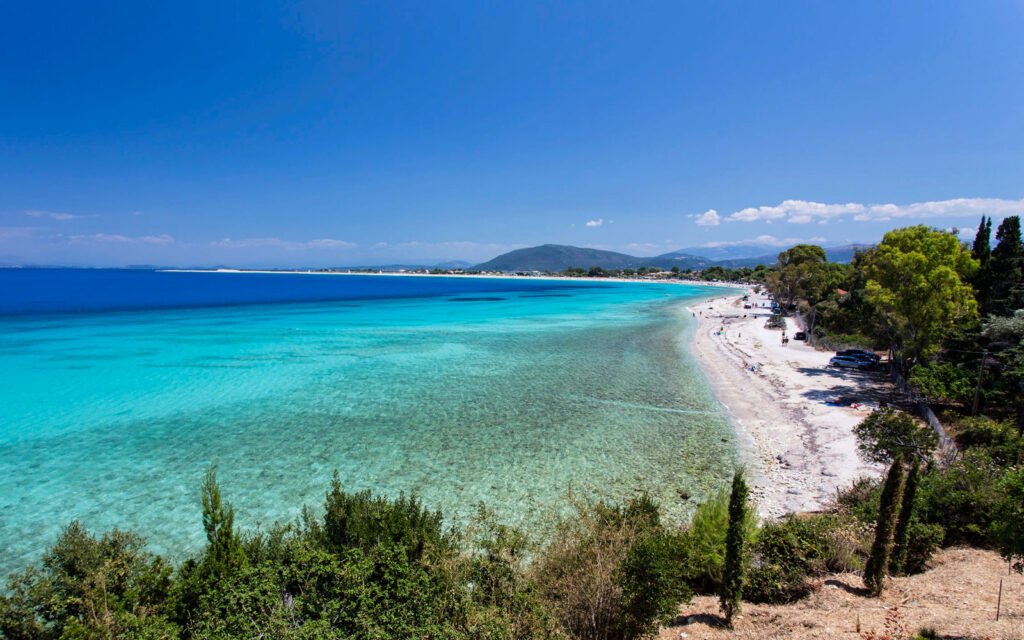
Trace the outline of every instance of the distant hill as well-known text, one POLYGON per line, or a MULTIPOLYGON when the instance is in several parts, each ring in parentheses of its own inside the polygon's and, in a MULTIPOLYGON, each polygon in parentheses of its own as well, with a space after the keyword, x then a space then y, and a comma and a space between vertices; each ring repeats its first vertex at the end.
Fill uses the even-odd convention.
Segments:
POLYGON ((571 267, 587 269, 593 266, 597 266, 607 269, 636 268, 642 266, 657 266, 648 259, 640 258, 620 253, 595 249, 548 244, 540 246, 515 250, 501 255, 487 262, 477 265, 475 269, 485 271, 563 271, 571 267))
MULTIPOLYGON (((749 245, 742 247, 689 248, 652 257, 638 257, 616 252, 562 245, 550 244, 515 250, 501 255, 473 268, 484 271, 563 271, 571 267, 587 268, 598 266, 607 269, 620 269, 656 266, 666 269, 678 266, 680 270, 700 270, 715 266, 734 268, 774 264, 782 248, 759 245, 749 245), (765 252, 758 255, 749 255, 750 250, 765 252), (695 252, 705 252, 711 255, 703 255, 695 252)), ((825 248, 828 259, 833 262, 849 262, 857 251, 867 249, 872 245, 852 244, 825 248)))

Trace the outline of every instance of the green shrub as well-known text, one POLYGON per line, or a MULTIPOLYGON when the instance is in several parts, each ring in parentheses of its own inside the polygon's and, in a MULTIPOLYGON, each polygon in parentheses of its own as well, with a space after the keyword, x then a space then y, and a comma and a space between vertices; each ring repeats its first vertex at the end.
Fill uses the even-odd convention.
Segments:
POLYGON ((918 365, 913 368, 908 378, 908 382, 923 395, 933 401, 940 402, 950 402, 968 406, 973 400, 976 383, 974 372, 950 363, 934 363, 923 365, 918 365))
POLYGON ((941 525, 933 523, 924 523, 916 518, 911 521, 908 531, 907 551, 902 568, 902 573, 909 575, 920 573, 927 569, 927 564, 935 552, 941 547, 945 534, 945 530, 941 525))
POLYGON ((41 565, 9 577, 7 594, 0 597, 0 631, 5 638, 107 637, 142 636, 162 630, 172 639, 173 626, 166 618, 168 609, 166 605, 172 582, 172 569, 161 559, 145 551, 144 539, 133 533, 114 530, 96 538, 77 521, 69 525, 43 557, 41 565))
POLYGON ((752 562, 753 567, 745 594, 750 601, 780 604, 802 598, 810 592, 808 578, 819 576, 831 571, 846 571, 858 567, 864 543, 857 531, 856 525, 849 517, 832 514, 818 514, 805 516, 791 515, 779 522, 767 524, 760 529, 758 541, 754 548, 752 562))
POLYGON ((622 506, 585 502, 578 504, 576 515, 561 522, 553 541, 545 547, 531 570, 545 601, 556 613, 567 633, 577 638, 627 639, 645 637, 674 615, 679 603, 690 598, 683 574, 685 548, 679 537, 661 527, 656 505, 644 497, 622 506))
POLYGON ((956 425, 955 439, 959 447, 966 449, 984 449, 999 465, 1018 465, 1024 463, 1024 439, 1017 432, 1015 426, 1008 422, 1000 422, 983 417, 968 417, 960 420, 956 425))
MULTIPOLYGON (((726 538, 729 521, 729 491, 721 491, 698 506, 683 537, 683 544, 685 548, 685 573, 687 582, 699 593, 716 593, 721 586, 726 547, 726 538)), ((748 541, 755 542, 757 535, 757 519, 752 510, 748 510, 745 527, 748 541)))
POLYGON ((943 470, 933 468, 922 476, 918 489, 918 500, 919 516, 922 522, 941 524, 945 529, 944 545, 967 544, 984 547, 996 546, 996 528, 1000 521, 1004 494, 1001 487, 1001 480, 1006 472, 984 449, 967 449, 961 458, 943 470))
POLYGON ((452 537, 443 530, 443 519, 440 511, 427 511, 415 496, 401 495, 394 499, 373 495, 369 490, 356 493, 344 492, 336 471, 326 497, 323 533, 328 544, 337 552, 352 548, 369 550, 379 545, 394 545, 404 549, 411 559, 417 559, 422 557, 428 545, 439 547, 452 547, 452 537))

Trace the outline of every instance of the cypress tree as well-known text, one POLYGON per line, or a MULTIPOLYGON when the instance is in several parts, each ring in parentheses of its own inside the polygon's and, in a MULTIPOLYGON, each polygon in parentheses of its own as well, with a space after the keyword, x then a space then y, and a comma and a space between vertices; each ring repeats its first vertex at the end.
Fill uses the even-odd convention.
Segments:
POLYGON ((894 532, 897 516, 900 510, 905 477, 903 456, 899 455, 893 462, 888 472, 881 496, 878 519, 876 523, 874 540, 864 573, 864 582, 873 595, 878 596, 882 592, 894 541, 894 532))
POLYGON ((979 261, 980 265, 984 266, 991 254, 990 242, 991 238, 991 217, 987 218, 983 215, 972 246, 972 257, 979 261))
POLYGON ((749 491, 741 470, 737 470, 734 475, 729 506, 729 522, 726 540, 726 553, 723 571, 723 578, 720 595, 720 604, 727 622, 731 626, 734 615, 740 612, 742 598, 744 575, 745 538, 746 534, 745 524, 748 506, 747 502, 749 491))
POLYGON ((1011 216, 1004 219, 997 229, 996 238, 998 243, 991 253, 991 257, 987 264, 989 268, 991 281, 990 305, 989 312, 999 316, 1010 316, 1016 310, 1024 307, 1024 246, 1022 242, 1020 220, 1019 216, 1011 216))
POLYGON ((890 572, 895 575, 904 573, 906 569, 906 564, 909 548, 909 525, 914 514, 916 493, 920 475, 920 459, 915 457, 912 465, 906 478, 899 515, 894 537, 894 546, 890 564, 890 572))
POLYGON ((972 280, 975 291, 975 296, 979 306, 979 310, 983 316, 989 310, 992 281, 990 260, 991 254, 991 218, 982 217, 972 247, 972 257, 978 261, 980 265, 972 280))

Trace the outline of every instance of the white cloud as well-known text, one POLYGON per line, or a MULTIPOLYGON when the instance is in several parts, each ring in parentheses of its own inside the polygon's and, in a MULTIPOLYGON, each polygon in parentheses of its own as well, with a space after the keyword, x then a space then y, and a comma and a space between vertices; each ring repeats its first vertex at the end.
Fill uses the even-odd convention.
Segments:
POLYGON ((599 227, 603 225, 604 221, 601 217, 596 219, 591 219, 586 221, 585 226, 593 228, 594 227, 599 227))
POLYGON ((718 241, 706 243, 702 246, 710 248, 756 245, 765 245, 779 247, 786 247, 795 245, 808 243, 815 244, 826 242, 826 238, 818 237, 800 238, 792 237, 780 238, 770 235, 761 235, 757 237, 733 241, 718 241))
POLYGON ((69 237, 70 242, 75 244, 98 243, 133 244, 168 245, 172 244, 176 241, 173 237, 167 234, 139 236, 129 236, 118 234, 96 233, 87 235, 73 235, 69 237))
POLYGON ((307 241, 294 241, 273 237, 264 237, 260 238, 251 238, 237 239, 227 238, 217 241, 211 242, 210 246, 221 248, 235 249, 256 248, 276 248, 291 251, 298 251, 310 249, 346 249, 356 247, 355 243, 329 238, 316 239, 307 241))
POLYGON ((28 210, 23 212, 26 216, 37 218, 46 218, 58 221, 68 221, 80 216, 64 212, 55 212, 36 210, 28 210))
POLYGON ((730 221, 770 223, 777 220, 797 224, 816 222, 822 224, 848 216, 857 221, 885 221, 901 218, 915 219, 953 217, 975 217, 985 214, 998 217, 1024 211, 1024 199, 1012 200, 993 198, 957 198, 948 200, 920 202, 903 205, 888 203, 872 204, 854 203, 823 203, 800 200, 786 200, 775 206, 750 207, 729 214, 726 219, 730 221))
POLYGON ((710 209, 696 217, 695 223, 700 226, 719 226, 721 217, 715 209, 710 209))

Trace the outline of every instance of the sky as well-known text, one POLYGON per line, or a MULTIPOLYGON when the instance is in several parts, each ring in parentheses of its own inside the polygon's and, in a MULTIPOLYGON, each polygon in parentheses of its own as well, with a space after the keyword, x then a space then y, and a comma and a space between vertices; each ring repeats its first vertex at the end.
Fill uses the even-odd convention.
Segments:
POLYGON ((974 229, 983 213, 999 218, 1024 212, 1024 4, 1016 0, 975 2, 528 2, 145 2, 8 0, 0 15, 0 264, 321 266, 485 260, 513 248, 554 242, 651 255, 686 247, 764 244, 877 242, 888 229, 913 224, 974 229))

